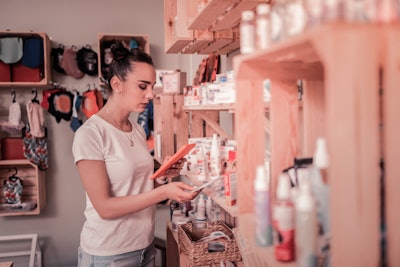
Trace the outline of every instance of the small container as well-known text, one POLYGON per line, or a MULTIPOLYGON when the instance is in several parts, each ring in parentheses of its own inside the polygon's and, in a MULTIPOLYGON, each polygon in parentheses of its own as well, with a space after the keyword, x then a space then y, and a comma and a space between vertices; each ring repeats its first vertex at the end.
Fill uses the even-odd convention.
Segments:
POLYGON ((180 210, 176 210, 173 212, 172 219, 172 230, 174 231, 178 231, 178 225, 181 221, 185 219, 185 218, 184 214, 179 211, 180 210))
POLYGON ((253 11, 249 10, 244 10, 241 15, 240 34, 240 51, 242 54, 246 54, 253 53, 255 49, 255 15, 253 11))
POLYGON ((256 12, 256 46, 257 50, 260 50, 268 48, 270 41, 270 5, 268 4, 263 4, 265 3, 257 5, 256 12))

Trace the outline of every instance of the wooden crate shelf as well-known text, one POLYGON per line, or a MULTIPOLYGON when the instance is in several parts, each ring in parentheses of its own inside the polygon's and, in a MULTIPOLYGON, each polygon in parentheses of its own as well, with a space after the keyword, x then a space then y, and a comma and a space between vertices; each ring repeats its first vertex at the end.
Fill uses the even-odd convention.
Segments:
POLYGON ((44 172, 39 170, 37 166, 28 160, 2 160, 0 163, 0 192, 1 198, 0 202, 2 206, 0 208, 0 216, 36 215, 40 214, 46 205, 46 195, 45 176, 44 172), (22 204, 37 204, 35 208, 31 210, 25 210, 22 208, 10 208, 10 206, 6 204, 2 193, 3 183, 9 176, 15 173, 15 168, 17 172, 16 176, 20 177, 23 182, 22 204))
POLYGON ((22 38, 35 37, 40 37, 43 41, 43 67, 42 65, 43 71, 43 77, 40 81, 36 82, 31 82, 27 81, 21 82, 0 82, 0 87, 11 87, 15 88, 22 87, 45 87, 49 85, 51 81, 51 75, 52 71, 51 64, 51 59, 50 55, 51 51, 51 41, 49 37, 46 33, 42 32, 24 32, 4 31, 0 31, 0 37, 18 37, 22 38))

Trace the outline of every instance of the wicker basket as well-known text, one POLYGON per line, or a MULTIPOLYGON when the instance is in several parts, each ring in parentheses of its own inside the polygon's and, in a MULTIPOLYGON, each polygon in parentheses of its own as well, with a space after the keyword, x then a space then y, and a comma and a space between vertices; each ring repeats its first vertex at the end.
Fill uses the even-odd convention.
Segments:
POLYGON ((222 221, 206 222, 206 227, 201 229, 194 227, 192 223, 183 224, 178 227, 178 235, 181 251, 188 259, 190 263, 190 266, 195 266, 208 265, 214 263, 220 263, 221 260, 228 260, 234 262, 241 261, 241 256, 234 236, 230 228, 222 221), (209 252, 209 242, 196 242, 202 238, 208 236, 215 231, 221 231, 231 239, 221 238, 217 241, 225 245, 225 250, 220 252, 209 252))

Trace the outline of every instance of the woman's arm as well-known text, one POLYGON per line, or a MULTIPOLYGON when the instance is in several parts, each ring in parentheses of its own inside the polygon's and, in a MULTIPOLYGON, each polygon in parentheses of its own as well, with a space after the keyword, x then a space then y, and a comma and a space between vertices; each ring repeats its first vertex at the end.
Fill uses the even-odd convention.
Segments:
POLYGON ((169 198, 181 202, 193 199, 198 194, 189 192, 192 188, 192 187, 181 182, 170 183, 147 192, 137 195, 116 197, 111 195, 109 180, 104 162, 100 160, 82 160, 77 163, 78 170, 84 187, 94 207, 99 215, 104 219, 112 219, 124 216, 128 214, 136 212, 169 198))

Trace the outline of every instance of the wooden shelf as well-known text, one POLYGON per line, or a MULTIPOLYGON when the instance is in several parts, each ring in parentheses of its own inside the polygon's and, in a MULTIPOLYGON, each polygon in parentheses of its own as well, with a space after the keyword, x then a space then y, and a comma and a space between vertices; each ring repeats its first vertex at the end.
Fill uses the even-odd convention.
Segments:
POLYGON ((0 189, 2 189, 4 180, 14 173, 14 168, 18 169, 17 170, 17 176, 20 177, 23 182, 22 204, 27 203, 33 203, 37 206, 31 210, 23 210, 22 208, 14 209, 8 208, 8 205, 4 203, 3 198, 0 203, 3 204, 3 208, 0 208, 0 216, 8 216, 31 215, 39 215, 46 205, 46 200, 45 173, 39 170, 37 166, 28 160, 0 160, 0 189))
POLYGON ((0 31, 0 37, 19 37, 23 38, 32 37, 40 37, 43 41, 43 67, 42 65, 43 71, 43 77, 40 81, 36 82, 0 82, 0 87, 10 87, 14 88, 21 87, 44 87, 48 86, 51 80, 51 60, 50 56, 51 50, 51 43, 50 39, 46 33, 42 32, 22 32, 4 31, 0 31))
POLYGON ((280 262, 275 260, 274 251, 274 246, 266 247, 261 247, 256 244, 255 232, 254 225, 254 216, 251 214, 244 214, 239 216, 239 227, 237 227, 232 230, 234 234, 242 256, 243 261, 245 266, 258 267, 270 266, 279 267, 295 267, 297 263, 293 262, 286 263, 280 262))
POLYGON ((241 12, 244 10, 254 10, 258 4, 266 1, 262 0, 240 0, 242 1, 232 0, 223 1, 217 0, 210 0, 200 13, 197 12, 198 9, 196 1, 192 1, 196 3, 191 6, 192 10, 191 13, 194 17, 190 19, 191 23, 189 24, 188 28, 192 30, 204 30, 209 28, 213 31, 215 31, 235 28, 239 24, 241 17, 241 12))
POLYGON ((231 103, 227 104, 215 104, 197 105, 187 105, 183 107, 183 110, 186 111, 205 111, 210 110, 225 111, 234 112, 235 106, 235 104, 234 103, 231 103))
MULTIPOLYGON (((380 98, 380 68, 386 81, 383 86, 385 96, 388 89, 393 99, 398 98, 398 90, 394 93, 393 88, 399 88, 399 55, 392 45, 399 42, 399 25, 388 25, 334 23, 320 26, 276 44, 265 50, 249 55, 240 55, 234 58, 234 68, 237 82, 236 125, 240 127, 236 130, 238 147, 238 187, 239 227, 248 223, 245 214, 252 216, 253 204, 250 200, 253 196, 253 184, 256 166, 264 163, 265 149, 265 132, 257 124, 264 119, 263 103, 259 96, 262 95, 262 81, 268 77, 271 81, 270 127, 271 131, 271 191, 274 199, 277 179, 282 170, 292 165, 294 157, 305 157, 313 154, 317 137, 326 137, 330 158, 328 173, 331 196, 330 202, 331 226, 333 260, 337 266, 366 266, 380 262, 380 179, 381 173, 379 167, 382 151, 390 150, 397 143, 390 134, 400 132, 393 129, 394 121, 388 118, 395 115, 393 101, 390 111, 386 104, 392 100, 386 99, 384 103, 380 98), (304 80, 303 111, 299 113, 296 80, 304 80), (382 144, 380 123, 381 107, 385 110, 386 121, 383 132, 388 136, 382 144), (386 29, 394 35, 388 36, 384 34, 386 29), (253 112, 248 112, 250 104, 253 112)), ((384 178, 393 182, 391 188, 398 186, 400 182, 392 180, 397 176, 392 172, 390 177, 384 178)), ((399 251, 400 243, 394 241, 387 251, 399 251)), ((397 203, 393 191, 385 203, 397 203)), ((398 151, 392 151, 385 159, 398 157, 398 151)), ((396 219, 390 215, 392 226, 399 222, 399 215, 396 219)), ((386 237, 395 235, 399 232, 393 227, 391 234, 387 233, 386 237)), ((395 214, 393 206, 385 214, 395 214)), ((391 264, 398 265, 400 261, 393 258, 391 264)), ((392 171, 396 168, 392 162, 392 171)))

